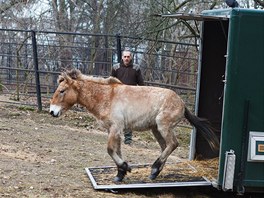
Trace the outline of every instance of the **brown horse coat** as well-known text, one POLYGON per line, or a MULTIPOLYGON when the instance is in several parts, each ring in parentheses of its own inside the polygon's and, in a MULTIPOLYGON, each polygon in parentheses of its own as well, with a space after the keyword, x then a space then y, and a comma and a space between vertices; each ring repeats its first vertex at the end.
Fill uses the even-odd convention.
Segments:
POLYGON ((122 84, 118 79, 111 77, 105 79, 86 76, 81 74, 79 70, 73 70, 62 74, 59 78, 59 85, 50 102, 50 113, 55 117, 59 116, 64 112, 77 103, 83 106, 99 120, 103 122, 103 126, 109 131, 107 151, 118 167, 118 173, 115 181, 121 181, 124 177, 127 171, 131 171, 127 163, 123 161, 121 153, 121 134, 126 128, 139 131, 151 129, 161 148, 162 152, 158 159, 153 163, 150 178, 155 179, 162 169, 169 155, 177 148, 178 144, 176 137, 172 130, 180 121, 184 116, 195 126, 200 129, 212 148, 217 149, 218 145, 218 141, 214 134, 208 126, 207 121, 199 118, 190 113, 179 96, 172 90, 162 88, 146 86, 130 86, 122 84))

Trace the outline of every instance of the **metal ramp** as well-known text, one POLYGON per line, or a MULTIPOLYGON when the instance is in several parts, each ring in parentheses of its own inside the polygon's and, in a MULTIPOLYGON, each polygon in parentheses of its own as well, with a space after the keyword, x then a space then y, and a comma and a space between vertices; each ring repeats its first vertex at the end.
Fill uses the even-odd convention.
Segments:
POLYGON ((211 186, 212 182, 207 178, 203 176, 197 171, 195 167, 186 162, 179 162, 171 164, 166 164, 164 168, 158 177, 154 180, 150 180, 148 177, 150 173, 151 168, 151 164, 139 165, 131 165, 132 170, 131 173, 128 173, 122 182, 114 182, 113 179, 117 173, 115 166, 97 167, 93 167, 85 168, 87 174, 92 184, 93 188, 98 190, 101 189, 110 190, 114 189, 149 188, 174 187, 200 186, 211 186))

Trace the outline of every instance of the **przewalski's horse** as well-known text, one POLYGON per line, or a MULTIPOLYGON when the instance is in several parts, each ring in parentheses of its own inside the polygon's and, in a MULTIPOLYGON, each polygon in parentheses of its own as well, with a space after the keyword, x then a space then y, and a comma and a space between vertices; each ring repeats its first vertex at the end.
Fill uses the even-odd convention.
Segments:
POLYGON ((177 148, 178 144, 177 138, 172 130, 185 117, 194 126, 198 128, 208 142, 212 149, 218 150, 219 144, 218 139, 211 129, 207 120, 199 118, 191 113, 186 107, 181 98, 172 90, 162 88, 147 86, 130 86, 122 84, 118 79, 111 77, 105 79, 101 78, 91 77, 84 75, 78 70, 73 70, 63 73, 59 76, 58 81, 59 85, 50 102, 50 114, 55 117, 59 116, 77 103, 83 106, 98 119, 102 121, 103 125, 108 131, 108 142, 107 149, 108 153, 114 161, 117 166, 118 171, 114 181, 122 181, 127 172, 131 170, 130 166, 122 159, 121 150, 121 134, 125 128, 140 131, 151 129, 161 148, 161 154, 153 164, 151 171, 150 179, 154 179, 158 176, 170 154, 177 148))

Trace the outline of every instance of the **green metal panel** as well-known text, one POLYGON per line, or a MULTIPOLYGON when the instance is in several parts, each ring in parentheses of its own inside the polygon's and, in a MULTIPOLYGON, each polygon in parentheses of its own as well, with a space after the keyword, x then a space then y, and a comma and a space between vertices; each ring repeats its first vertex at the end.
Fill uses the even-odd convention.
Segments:
POLYGON ((229 8, 230 9, 222 9, 208 10, 202 11, 202 14, 208 16, 218 16, 218 17, 220 16, 229 18, 230 17, 230 13, 231 13, 233 9, 229 8))
MULTIPOLYGON (((210 10, 201 12, 203 15, 223 17, 229 19, 221 22, 224 28, 225 23, 229 23, 227 38, 227 53, 226 65, 218 64, 211 64, 210 58, 206 57, 207 51, 211 46, 204 46, 201 57, 201 78, 199 100, 205 100, 206 94, 202 95, 202 92, 207 93, 208 97, 212 97, 210 94, 210 86, 202 84, 204 78, 215 87, 213 88, 218 89, 217 84, 207 78, 204 74, 207 68, 211 67, 209 75, 217 76, 221 75, 220 69, 225 69, 224 99, 222 108, 221 131, 221 146, 219 156, 220 159, 218 183, 222 186, 224 177, 225 155, 226 151, 234 150, 236 155, 236 160, 234 182, 235 191, 243 191, 243 187, 260 187, 264 190, 264 161, 247 161, 249 134, 250 131, 258 132, 264 132, 264 10, 233 8, 235 9, 210 10)), ((208 110, 205 110, 200 101, 198 105, 200 109, 198 113, 204 111, 209 114, 205 116, 209 119, 213 117, 208 110)), ((224 50, 217 47, 221 44, 217 41, 215 46, 213 41, 212 45, 218 50, 213 52, 221 56, 224 50)), ((208 36, 205 31, 202 36, 202 40, 208 40, 208 36)), ((217 31, 214 35, 216 40, 220 38, 217 31)), ((219 59, 215 54, 216 62, 219 63, 219 59)), ((212 21, 209 23, 218 23, 221 19, 218 21, 212 21)), ((204 21, 204 24, 208 26, 209 22, 204 21)), ((208 27, 209 33, 214 32, 208 27)), ((225 42, 222 47, 226 46, 225 42)), ((206 105, 210 105, 207 101, 206 105)), ((214 94, 217 90, 212 92, 214 94)), ((196 143, 199 145, 199 141, 196 143)))
POLYGON ((219 177, 219 183, 222 183, 223 179, 224 162, 225 152, 231 149, 235 151, 236 156, 235 179, 235 187, 241 185, 259 187, 264 186, 264 162, 246 162, 248 137, 249 131, 260 131, 264 132, 264 11, 259 10, 237 9, 233 9, 230 14, 230 18, 228 40, 228 54, 226 68, 226 79, 224 99, 223 114, 221 140, 220 164, 219 177), (242 183, 239 182, 241 178, 242 183))

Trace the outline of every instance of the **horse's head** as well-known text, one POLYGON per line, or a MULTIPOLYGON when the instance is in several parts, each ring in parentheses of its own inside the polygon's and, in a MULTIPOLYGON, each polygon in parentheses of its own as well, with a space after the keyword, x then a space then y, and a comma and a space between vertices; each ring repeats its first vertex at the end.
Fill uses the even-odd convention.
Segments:
POLYGON ((78 93, 77 91, 78 87, 78 82, 77 84, 76 78, 72 77, 72 75, 65 73, 63 73, 59 76, 58 81, 59 85, 50 101, 50 114, 55 117, 57 117, 59 116, 73 106, 77 101, 77 97, 78 93))

